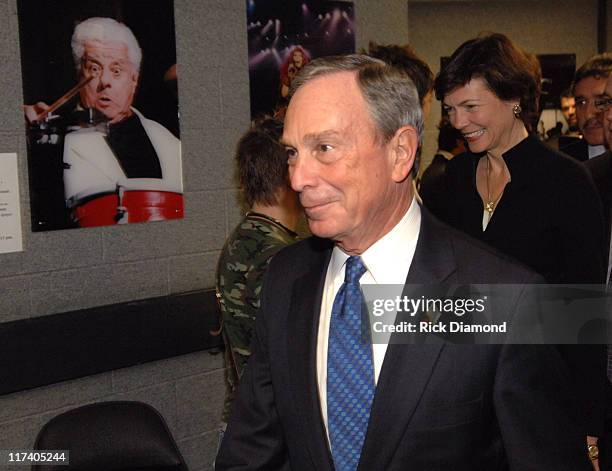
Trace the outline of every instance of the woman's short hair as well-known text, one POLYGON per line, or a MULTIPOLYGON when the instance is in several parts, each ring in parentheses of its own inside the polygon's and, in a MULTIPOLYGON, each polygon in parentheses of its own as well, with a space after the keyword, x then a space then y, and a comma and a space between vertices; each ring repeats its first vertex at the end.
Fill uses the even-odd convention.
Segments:
POLYGON ((133 33, 126 25, 111 18, 103 17, 93 17, 83 21, 76 26, 72 37, 71 44, 73 57, 77 71, 80 70, 82 57, 83 57, 86 41, 109 42, 118 42, 126 45, 129 59, 138 73, 139 72, 142 58, 142 52, 137 40, 133 33))
POLYGON ((449 61, 437 76, 435 82, 436 99, 443 100, 446 95, 457 88, 465 85, 473 78, 482 78, 490 90, 502 101, 519 100, 522 111, 520 117, 529 130, 537 119, 541 88, 541 68, 536 56, 526 52, 516 45, 505 35, 497 33, 493 33, 480 36, 465 42, 455 50, 449 61))

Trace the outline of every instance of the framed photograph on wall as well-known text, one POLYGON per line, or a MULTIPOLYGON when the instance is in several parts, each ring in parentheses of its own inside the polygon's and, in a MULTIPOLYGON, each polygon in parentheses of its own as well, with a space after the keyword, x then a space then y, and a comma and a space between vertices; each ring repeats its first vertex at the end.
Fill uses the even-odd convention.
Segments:
POLYGON ((26 124, 32 230, 38 231, 156 221, 183 218, 183 190, 178 105, 174 11, 173 0, 111 0, 18 0, 24 100, 24 120, 26 124))

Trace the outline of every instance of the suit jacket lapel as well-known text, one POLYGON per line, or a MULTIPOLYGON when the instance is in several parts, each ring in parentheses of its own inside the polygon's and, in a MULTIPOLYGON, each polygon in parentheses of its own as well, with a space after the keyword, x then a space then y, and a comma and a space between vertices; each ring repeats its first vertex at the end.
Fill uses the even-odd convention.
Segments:
POLYGON ((291 387, 295 403, 306 433, 304 437, 305 443, 308 447, 315 469, 325 471, 333 471, 332 462, 321 414, 321 408, 318 391, 316 368, 316 352, 319 317, 326 272, 331 254, 331 248, 323 252, 313 254, 317 259, 306 274, 296 279, 293 288, 288 325, 287 348, 291 379, 291 387))
MULTIPOLYGON (((431 375, 444 344, 436 336, 429 336, 423 345, 412 345, 393 343, 393 336, 387 350, 378 382, 368 428, 358 470, 387 469, 431 375)), ((422 207, 421 212, 421 228, 414 257, 406 280, 406 284, 435 284, 448 280, 455 270, 453 251, 445 227, 437 223, 422 207)))

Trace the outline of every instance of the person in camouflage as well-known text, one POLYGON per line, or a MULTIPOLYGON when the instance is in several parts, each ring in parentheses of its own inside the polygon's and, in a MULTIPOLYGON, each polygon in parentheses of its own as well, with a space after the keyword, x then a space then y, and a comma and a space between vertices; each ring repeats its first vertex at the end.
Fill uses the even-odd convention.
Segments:
POLYGON ((234 230, 226 242, 218 262, 216 280, 216 292, 222 316, 222 332, 225 344, 226 393, 222 416, 220 439, 230 414, 234 391, 250 354, 250 343, 256 316, 260 306, 259 298, 264 275, 272 256, 287 245, 298 240, 295 231, 301 210, 296 195, 289 186, 287 172, 286 153, 279 141, 282 131, 282 123, 272 118, 266 118, 256 123, 239 141, 236 154, 239 178, 246 202, 251 209, 234 230))

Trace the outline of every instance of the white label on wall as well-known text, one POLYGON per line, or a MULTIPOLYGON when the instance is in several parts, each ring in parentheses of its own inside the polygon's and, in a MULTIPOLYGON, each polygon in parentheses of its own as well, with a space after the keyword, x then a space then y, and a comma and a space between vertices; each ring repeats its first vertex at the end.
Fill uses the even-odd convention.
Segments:
POLYGON ((23 251, 19 190, 17 159, 17 153, 0 153, 0 253, 16 252, 23 251))

